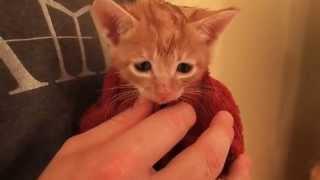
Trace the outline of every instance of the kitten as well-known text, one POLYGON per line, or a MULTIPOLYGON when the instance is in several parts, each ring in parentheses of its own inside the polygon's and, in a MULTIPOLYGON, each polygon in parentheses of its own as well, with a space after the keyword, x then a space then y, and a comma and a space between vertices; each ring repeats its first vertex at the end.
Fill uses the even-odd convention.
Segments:
POLYGON ((188 95, 197 93, 199 90, 197 84, 208 70, 210 59, 211 46, 213 46, 219 36, 238 12, 236 8, 231 8, 217 11, 185 7, 180 7, 161 0, 139 0, 133 3, 127 0, 119 4, 111 0, 96 0, 93 5, 92 10, 94 19, 102 34, 104 42, 108 44, 112 60, 111 66, 119 71, 121 77, 128 82, 128 86, 133 87, 134 91, 133 96, 140 95, 150 100, 159 104, 165 104, 179 99, 188 98, 188 95))
POLYGON ((96 25, 106 44, 108 44, 112 61, 110 69, 105 78, 102 94, 96 104, 89 108, 82 118, 80 126, 80 132, 84 132, 102 123, 131 106, 139 95, 147 98, 157 104, 164 105, 176 101, 184 101, 192 105, 195 109, 197 117, 197 122, 180 142, 164 157, 154 166, 157 170, 163 168, 174 157, 184 149, 196 141, 199 136, 207 129, 215 114, 222 110, 230 112, 234 118, 234 139, 230 149, 222 175, 227 173, 229 167, 238 156, 244 152, 244 142, 242 132, 242 127, 239 109, 233 99, 232 95, 223 84, 209 76, 208 70, 211 49, 222 32, 239 11, 233 8, 216 11, 186 7, 179 7, 161 0, 121 0, 122 4, 118 4, 111 0, 96 0, 93 5, 92 12, 96 25))

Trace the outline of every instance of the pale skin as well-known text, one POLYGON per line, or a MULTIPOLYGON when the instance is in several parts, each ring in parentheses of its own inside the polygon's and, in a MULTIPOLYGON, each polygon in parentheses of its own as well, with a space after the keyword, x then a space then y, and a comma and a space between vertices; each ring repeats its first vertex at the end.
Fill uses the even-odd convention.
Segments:
MULTIPOLYGON (((71 138, 65 143, 39 178, 41 180, 110 180, 179 180, 183 179, 192 180, 211 180, 216 179, 222 170, 226 158, 233 138, 233 118, 228 112, 221 112, 217 114, 209 128, 205 131, 195 143, 186 149, 176 157, 163 169, 157 172, 151 167, 172 148, 176 144, 182 139, 195 122, 196 116, 193 108, 189 105, 185 103, 180 103, 171 107, 162 110, 151 115, 152 105, 149 101, 143 99, 139 99, 134 106, 101 125, 83 134, 78 135, 71 138)), ((250 180, 250 164, 247 155, 241 155, 233 164, 229 173, 224 179, 229 180, 250 180)))

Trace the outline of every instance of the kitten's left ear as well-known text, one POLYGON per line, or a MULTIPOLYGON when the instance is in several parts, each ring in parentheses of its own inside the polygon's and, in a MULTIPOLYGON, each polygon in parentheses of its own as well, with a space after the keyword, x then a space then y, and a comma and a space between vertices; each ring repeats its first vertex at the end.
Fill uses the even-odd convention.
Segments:
POLYGON ((199 35, 206 43, 210 44, 215 41, 231 22, 235 16, 239 13, 239 9, 233 8, 227 8, 229 9, 225 9, 208 13, 209 15, 202 18, 190 24, 197 29, 195 30, 198 31, 199 35))

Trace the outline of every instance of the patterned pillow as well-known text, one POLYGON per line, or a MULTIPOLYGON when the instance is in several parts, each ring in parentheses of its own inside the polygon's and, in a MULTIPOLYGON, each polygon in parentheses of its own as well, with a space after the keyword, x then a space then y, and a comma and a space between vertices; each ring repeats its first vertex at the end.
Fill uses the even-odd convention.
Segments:
POLYGON ((47 164, 66 139, 72 135, 77 128, 79 119, 84 109, 96 99, 100 92, 103 75, 107 68, 101 46, 89 12, 91 0, 1 0, 0 5, 0 134, 0 179, 35 179, 47 164))

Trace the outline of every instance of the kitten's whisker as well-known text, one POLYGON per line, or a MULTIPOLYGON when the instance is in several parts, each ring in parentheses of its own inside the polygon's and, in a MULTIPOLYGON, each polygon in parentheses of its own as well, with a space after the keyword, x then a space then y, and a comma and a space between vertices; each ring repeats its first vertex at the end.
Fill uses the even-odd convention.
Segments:
POLYGON ((125 105, 123 106, 130 105, 131 105, 134 99, 135 101, 136 97, 137 99, 138 93, 134 93, 129 97, 125 98, 120 104, 119 106, 125 105))
POLYGON ((116 100, 120 98, 120 99, 132 94, 132 93, 136 91, 130 90, 130 91, 126 91, 115 94, 111 99, 114 100, 116 100))
POLYGON ((195 91, 200 92, 198 93, 202 95, 206 94, 206 93, 214 90, 215 89, 210 86, 202 85, 198 87, 190 86, 192 87, 186 87, 185 90, 187 93, 188 91, 195 92, 195 91))
POLYGON ((109 88, 106 90, 124 90, 129 89, 127 90, 134 89, 133 87, 112 87, 114 88, 109 88))
POLYGON ((185 94, 193 95, 197 96, 201 96, 203 93, 203 92, 197 89, 192 89, 188 88, 190 89, 185 89, 184 95, 185 94))
POLYGON ((213 90, 215 89, 211 86, 207 86, 203 85, 199 87, 201 90, 213 90))
POLYGON ((185 93, 191 93, 198 94, 202 94, 202 91, 196 90, 186 90, 185 93))
POLYGON ((131 91, 126 91, 118 93, 111 97, 111 100, 110 105, 112 106, 116 104, 118 102, 122 100, 127 98, 128 97, 129 97, 133 94, 137 94, 137 91, 135 90, 129 90, 131 91))
MULTIPOLYGON (((137 93, 135 92, 130 92, 132 93, 128 93, 124 94, 124 93, 120 95, 115 95, 112 99, 110 103, 110 107, 119 106, 120 106, 124 103, 123 102, 129 99, 131 100, 132 98, 133 100, 134 96, 135 98, 137 93), (119 103, 120 101, 120 105, 119 103)), ((106 115, 106 116, 110 113, 112 112, 108 111, 106 115)))
POLYGON ((129 84, 121 84, 116 87, 109 88, 106 90, 111 90, 126 89, 135 89, 134 86, 128 83, 129 84))
MULTIPOLYGON (((113 94, 115 95, 111 96, 111 98, 109 106, 112 107, 117 107, 120 105, 117 103, 123 99, 125 99, 128 95, 129 97, 129 92, 120 92, 122 93, 113 94)), ((109 110, 107 111, 105 116, 107 116, 104 118, 108 118, 107 117, 110 113, 114 113, 110 111, 112 110, 111 109, 107 109, 109 110)), ((114 108, 113 110, 115 110, 114 108)))

